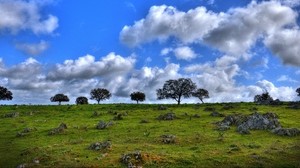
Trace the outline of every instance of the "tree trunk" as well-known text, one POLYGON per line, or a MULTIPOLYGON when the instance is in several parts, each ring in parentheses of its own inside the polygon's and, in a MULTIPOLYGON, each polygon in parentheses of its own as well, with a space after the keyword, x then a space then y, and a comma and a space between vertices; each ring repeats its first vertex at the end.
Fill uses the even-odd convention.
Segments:
POLYGON ((203 100, 204 99, 200 99, 202 103, 204 103, 203 100))
POLYGON ((176 105, 180 105, 180 100, 176 101, 179 103, 176 105))
POLYGON ((138 101, 137 99, 137 104, 139 104, 138 101))
POLYGON ((61 101, 59 101, 59 105, 61 105, 61 101))
POLYGON ((97 100, 98 104, 100 104, 100 100, 97 100))

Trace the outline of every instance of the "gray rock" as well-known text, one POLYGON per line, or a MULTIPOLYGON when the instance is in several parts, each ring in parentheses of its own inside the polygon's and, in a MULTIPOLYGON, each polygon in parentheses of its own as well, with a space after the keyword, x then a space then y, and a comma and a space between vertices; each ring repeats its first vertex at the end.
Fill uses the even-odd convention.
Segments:
POLYGON ((217 110, 213 107, 207 107, 203 110, 206 111, 214 111, 217 110))
POLYGON ((142 155, 140 151, 138 151, 131 153, 123 154, 120 159, 120 162, 124 164, 129 168, 135 168, 142 167, 142 165, 144 162, 142 155))
POLYGON ((113 125, 113 123, 114 122, 110 121, 106 123, 105 122, 101 120, 101 122, 100 120, 96 127, 98 129, 104 129, 109 127, 113 125))
POLYGON ((169 144, 177 142, 176 141, 176 136, 174 135, 162 135, 161 138, 162 138, 162 142, 166 144, 169 144))
POLYGON ((300 130, 296 128, 276 128, 271 131, 271 132, 278 135, 283 136, 295 136, 300 135, 300 130))
POLYGON ((161 115, 156 119, 161 120, 173 120, 177 118, 175 114, 176 113, 171 112, 164 114, 161 115))
POLYGON ((4 118, 14 118, 19 117, 19 112, 13 112, 5 114, 4 113, 4 118))
POLYGON ((58 134, 64 132, 65 129, 67 129, 67 125, 63 123, 62 122, 59 126, 59 127, 53 129, 48 132, 48 135, 53 135, 58 134))
POLYGON ((158 105, 158 110, 167 110, 167 107, 160 105, 159 107, 158 105))
POLYGON ((90 145, 89 148, 91 150, 98 150, 96 151, 100 150, 103 150, 110 149, 112 145, 110 141, 106 141, 102 142, 97 142, 90 145))
POLYGON ((210 116, 215 117, 224 117, 224 114, 222 114, 216 111, 213 111, 210 115, 210 116))

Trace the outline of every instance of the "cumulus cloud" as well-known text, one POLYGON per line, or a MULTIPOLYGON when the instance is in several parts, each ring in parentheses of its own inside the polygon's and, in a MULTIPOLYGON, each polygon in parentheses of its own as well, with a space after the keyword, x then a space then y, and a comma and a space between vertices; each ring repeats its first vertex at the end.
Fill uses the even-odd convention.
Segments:
POLYGON ((293 79, 286 75, 282 75, 276 80, 279 82, 286 82, 284 81, 288 82, 297 83, 297 81, 293 79))
POLYGON ((261 37, 265 34, 271 34, 275 33, 283 27, 289 25, 295 24, 296 22, 297 13, 290 8, 282 5, 278 2, 272 1, 257 3, 254 1, 245 8, 235 8, 228 11, 226 19, 225 19, 219 23, 219 26, 212 30, 204 39, 205 42, 211 45, 224 52, 236 55, 241 55, 248 51, 253 45, 259 37, 261 37))
POLYGON ((39 43, 20 43, 16 44, 16 48, 24 52, 29 55, 35 56, 40 54, 46 50, 48 49, 49 45, 48 43, 44 41, 40 41, 39 43))
POLYGON ((200 7, 190 10, 186 12, 178 11, 175 7, 163 5, 161 6, 152 6, 146 18, 138 21, 132 26, 124 26, 120 34, 120 40, 125 44, 131 47, 134 47, 146 42, 149 42, 157 39, 161 40, 165 40, 172 36, 176 37, 185 42, 192 42, 196 40, 201 40, 202 36, 208 33, 212 28, 216 27, 223 16, 223 13, 217 14, 209 11, 204 7, 200 7))
POLYGON ((1 15, 0 24, 0 31, 6 31, 15 34, 21 31, 25 30, 29 30, 36 34, 48 34, 53 33, 58 26, 58 18, 50 14, 47 16, 43 16, 40 11, 40 9, 43 5, 43 3, 35 1, 11 0, 0 0, 0 17, 1 15))
POLYGON ((281 58, 284 64, 288 64, 296 66, 300 66, 300 30, 298 29, 286 29, 284 30, 278 31, 278 32, 269 36, 265 39, 265 44, 270 48, 273 53, 281 58))
POLYGON ((129 57, 125 58, 121 56, 114 53, 111 53, 106 56, 102 57, 100 61, 96 61, 94 56, 90 55, 85 55, 87 56, 80 57, 76 60, 67 60, 62 64, 57 64, 53 69, 53 70, 48 73, 48 79, 53 80, 60 80, 83 79, 87 79, 95 77, 113 76, 117 76, 119 74, 125 74, 129 72, 134 67, 135 61, 134 57, 129 57))
POLYGON ((178 60, 184 60, 189 61, 197 57, 197 55, 193 50, 192 48, 185 46, 181 46, 183 47, 171 48, 165 48, 162 50, 161 51, 161 55, 163 56, 167 55, 171 53, 173 53, 178 60))
MULTIPOLYGON (((170 37, 174 37, 184 43, 193 43, 204 44, 210 47, 215 48, 227 54, 239 57, 249 53, 259 39, 265 41, 265 45, 271 49, 273 53, 277 54, 282 59, 284 63, 288 64, 299 65, 299 59, 293 62, 299 55, 298 42, 292 44, 292 49, 290 50, 286 46, 290 45, 291 41, 299 41, 299 32, 297 22, 298 13, 292 7, 298 4, 299 0, 293 1, 289 0, 274 1, 265 1, 259 2, 253 1, 245 7, 232 8, 225 13, 216 13, 208 10, 204 7, 198 7, 185 12, 177 10, 175 7, 163 5, 161 6, 152 6, 149 11, 147 16, 130 26, 124 26, 120 34, 120 40, 125 44, 131 47, 134 47, 144 43, 156 40, 162 41, 166 40, 170 37)), ((160 53, 164 55, 170 54, 170 50, 167 48, 160 53)))

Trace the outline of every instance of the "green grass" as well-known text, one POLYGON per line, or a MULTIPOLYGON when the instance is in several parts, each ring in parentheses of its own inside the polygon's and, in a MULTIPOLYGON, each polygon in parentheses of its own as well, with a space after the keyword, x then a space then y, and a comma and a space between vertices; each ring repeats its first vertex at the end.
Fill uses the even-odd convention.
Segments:
POLYGON ((107 105, 84 105, 78 106, 74 105, 50 106, 1 106, 0 116, 10 112, 19 112, 21 116, 14 118, 0 118, 0 167, 15 167, 26 162, 28 167, 127 167, 118 161, 122 154, 141 150, 144 160, 144 167, 300 167, 300 137, 284 137, 275 135, 267 131, 251 131, 251 135, 241 135, 236 132, 236 128, 232 127, 222 135, 214 129, 214 122, 222 120, 222 117, 211 117, 209 112, 204 111, 204 107, 215 107, 217 111, 226 115, 236 113, 251 114, 250 108, 257 107, 260 113, 275 112, 279 117, 279 121, 283 127, 289 127, 300 128, 300 110, 286 109, 286 105, 278 106, 257 106, 251 103, 234 103, 234 108, 227 110, 222 110, 223 104, 179 105, 163 105, 169 108, 163 111, 157 110, 158 105, 113 104, 107 105), (108 122, 114 117, 113 112, 128 113, 123 120, 115 121, 113 126, 103 130, 98 130, 94 127, 101 120, 108 122), (104 141, 109 139, 112 143, 112 149, 105 151, 94 151, 87 149, 91 143, 104 141), (48 136, 49 130, 58 127, 62 122, 67 124, 68 128, 63 134, 48 136), (170 111, 174 112, 179 119, 168 121, 159 121, 155 119, 160 115, 170 111), (177 138, 175 144, 162 144, 160 136, 164 134, 174 134, 177 138), (26 127, 37 129, 22 137, 16 137, 17 132, 21 132, 26 127), (91 117, 95 110, 101 115, 95 117, 91 117), (199 114, 201 118, 189 118, 195 114, 199 114), (150 123, 139 123, 143 119, 147 119, 150 123), (33 159, 38 159, 40 163, 34 164, 33 159))

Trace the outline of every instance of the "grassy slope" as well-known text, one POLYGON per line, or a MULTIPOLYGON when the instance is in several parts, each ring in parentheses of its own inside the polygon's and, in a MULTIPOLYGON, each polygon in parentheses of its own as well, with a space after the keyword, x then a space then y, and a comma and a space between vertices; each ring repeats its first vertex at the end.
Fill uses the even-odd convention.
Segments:
POLYGON ((257 107, 259 112, 274 112, 279 115, 279 120, 283 127, 293 127, 300 128, 300 110, 286 109, 285 105, 279 107, 263 106, 256 106, 250 103, 233 103, 234 108, 229 110, 222 110, 223 104, 187 105, 166 105, 169 110, 161 111, 157 110, 158 105, 120 105, 48 106, 1 106, 0 116, 6 113, 16 111, 20 113, 20 117, 14 118, 0 118, 0 167, 15 167, 20 164, 25 163, 35 166, 32 161, 35 157, 41 161, 38 166, 49 167, 123 167, 119 162, 121 154, 139 150, 144 154, 145 160, 144 167, 260 167, 300 167, 300 137, 283 137, 275 135, 267 131, 251 131, 251 135, 241 135, 236 132, 234 127, 224 133, 223 141, 219 139, 219 131, 214 130, 214 122, 222 120, 223 118, 209 116, 210 112, 202 111, 207 106, 215 107, 220 112, 227 114, 236 113, 251 114, 250 108, 257 107), (109 111, 122 113, 127 111, 128 115, 123 120, 115 121, 116 125, 104 130, 98 130, 94 127, 100 120, 109 121, 114 117, 109 111), (111 140, 113 147, 108 151, 92 151, 87 149, 91 143, 106 140, 111 140), (159 115, 173 110, 180 119, 169 121, 159 121, 155 119, 159 115), (69 127, 63 134, 50 136, 46 135, 49 130, 59 126, 63 121, 69 127), (163 133, 176 135, 178 141, 174 144, 162 144, 160 137, 163 133), (17 132, 22 131, 26 127, 38 129, 23 137, 16 137, 17 132), (230 145, 236 145, 241 149, 237 151, 231 151, 230 145), (94 110, 102 114, 97 117, 91 117, 94 110), (191 118, 184 113, 190 115, 199 114, 201 118, 191 118), (140 124, 141 119, 148 119, 149 123, 140 124), (33 111, 33 115, 28 114, 33 111))

